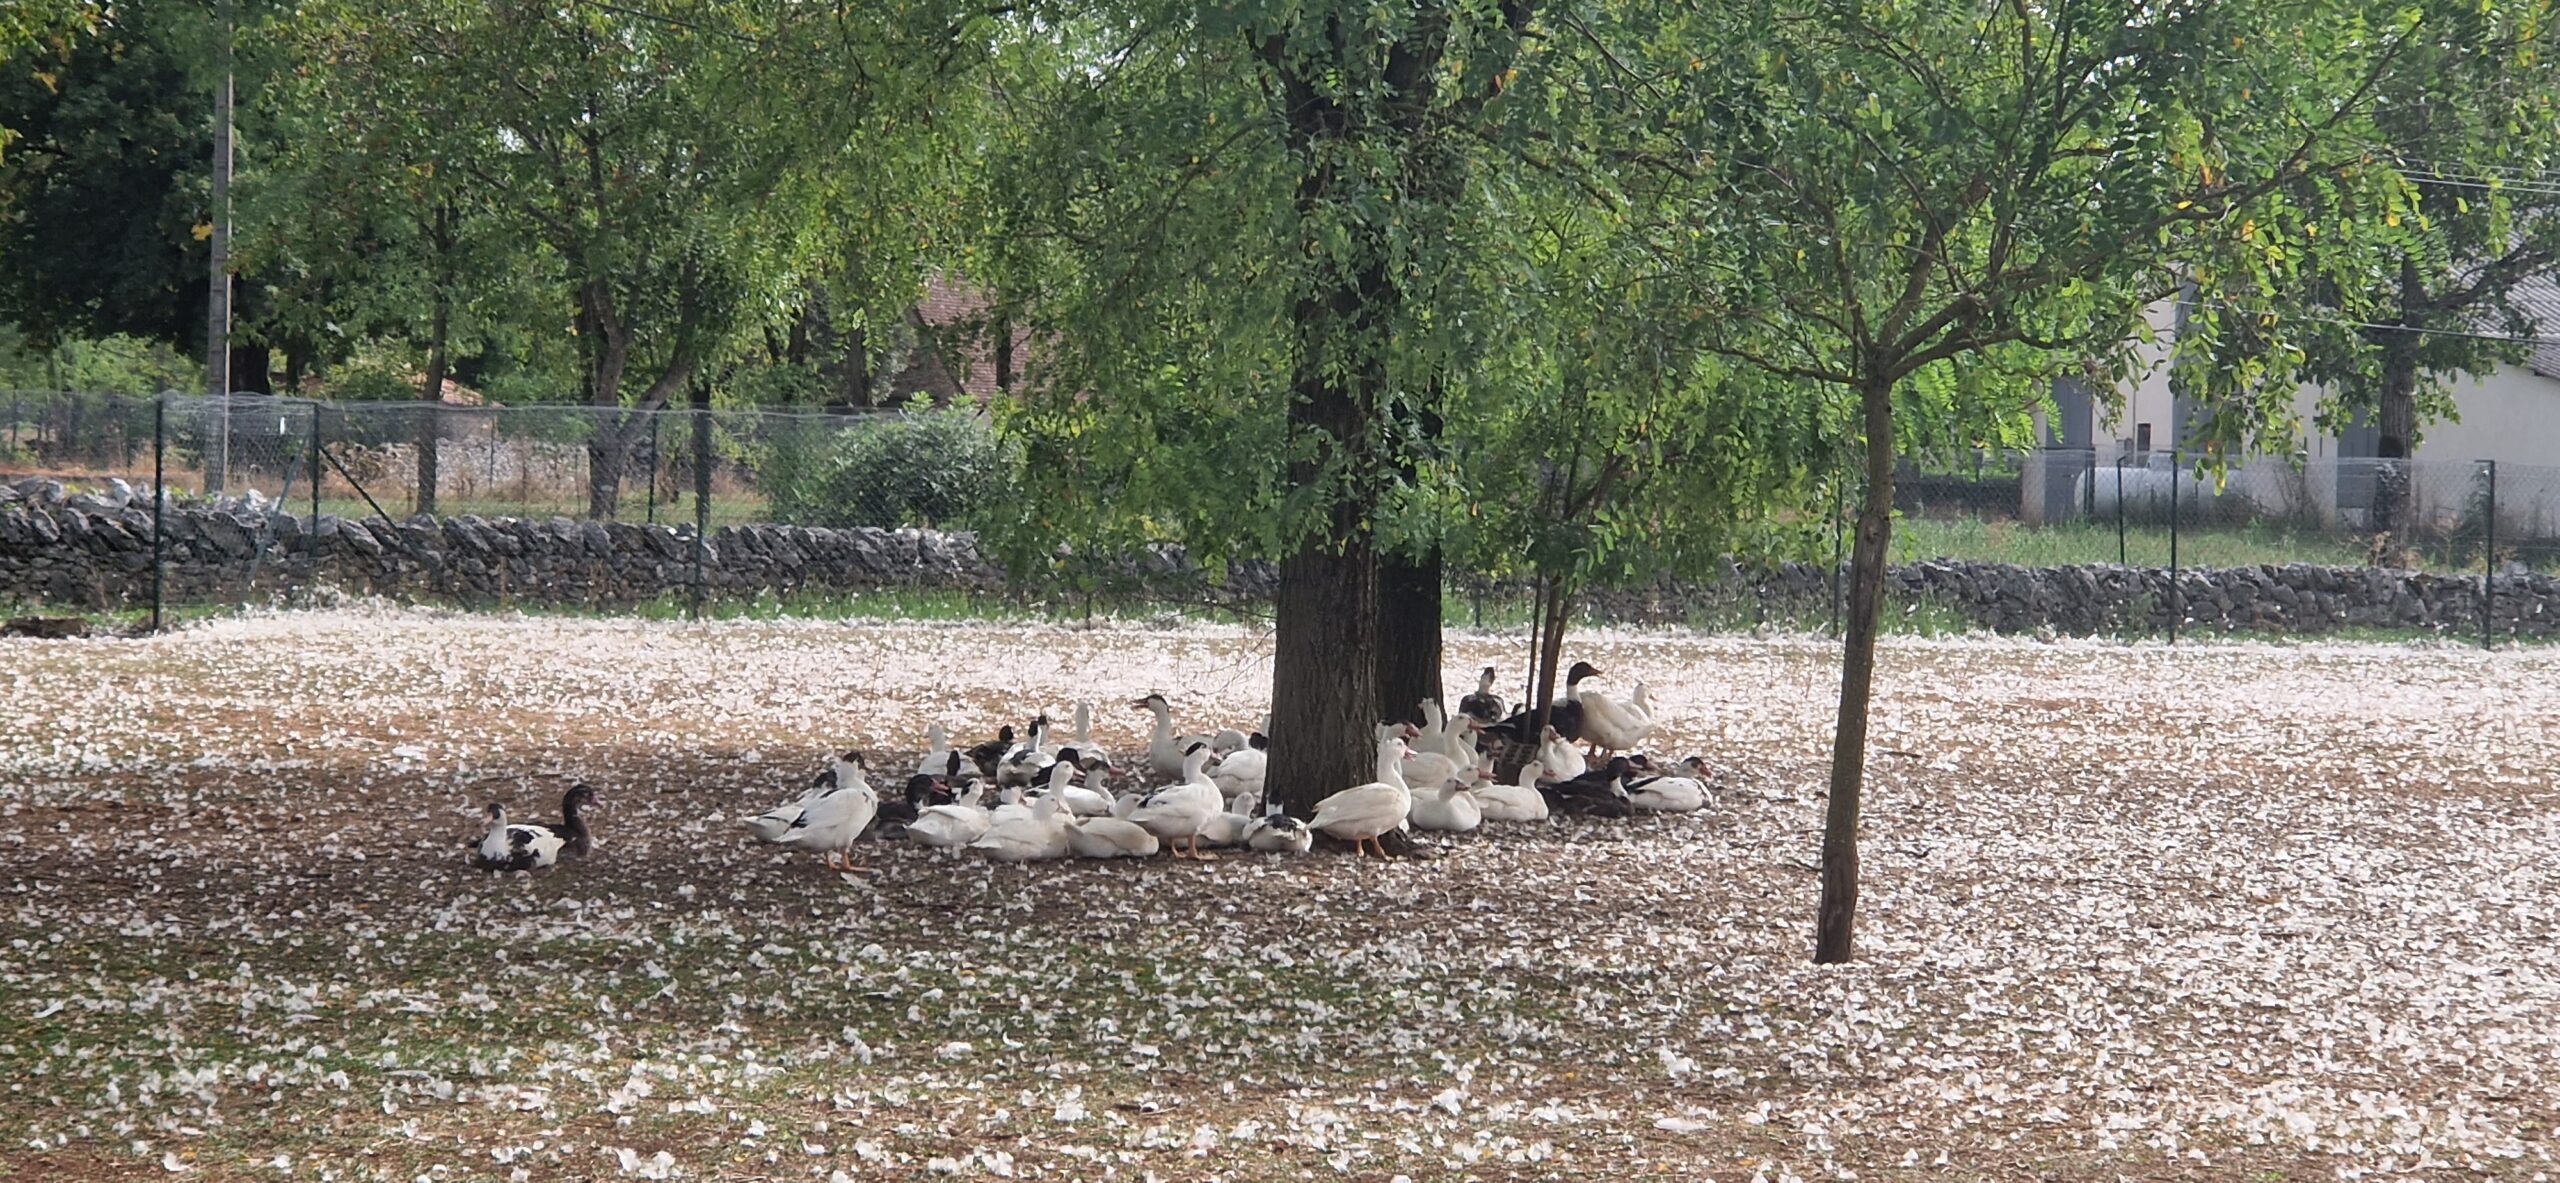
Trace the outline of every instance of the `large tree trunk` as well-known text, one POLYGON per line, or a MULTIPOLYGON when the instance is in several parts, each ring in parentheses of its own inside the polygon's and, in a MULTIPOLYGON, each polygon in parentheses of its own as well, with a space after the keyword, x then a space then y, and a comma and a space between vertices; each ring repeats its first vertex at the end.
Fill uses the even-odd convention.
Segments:
POLYGON ((1377 558, 1364 528, 1338 513, 1334 532, 1344 543, 1314 537, 1281 563, 1275 609, 1275 650, 1269 798, 1301 818, 1324 796, 1373 780, 1377 658, 1376 636, 1369 626, 1377 611, 1377 558))
POLYGON ((627 431, 618 424, 599 423, 589 442, 590 517, 599 520, 612 520, 618 512, 620 488, 630 449, 627 431))
POLYGON ((1378 719, 1404 719, 1420 722, 1419 702, 1443 699, 1442 664, 1443 565, 1441 551, 1436 546, 1419 558, 1400 555, 1381 556, 1379 567, 1378 719))
POLYGON ((1866 484, 1855 529, 1841 683, 1822 849, 1821 894, 1817 918, 1816 963, 1845 963, 1854 957, 1854 924, 1858 887, 1858 835, 1876 642, 1881 620, 1893 498, 1894 444, 1891 415, 1893 386, 1889 379, 1871 376, 1860 391, 1866 440, 1866 484))

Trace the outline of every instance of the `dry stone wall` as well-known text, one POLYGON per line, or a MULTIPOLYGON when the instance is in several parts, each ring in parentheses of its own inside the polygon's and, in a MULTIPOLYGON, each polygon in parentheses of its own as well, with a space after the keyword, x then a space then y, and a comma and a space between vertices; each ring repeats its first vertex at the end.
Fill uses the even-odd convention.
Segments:
MULTIPOLYGON (((691 526, 460 517, 356 520, 283 514, 252 500, 175 505, 162 541, 168 602, 243 601, 302 586, 471 605, 621 605, 687 593, 694 575, 691 526)), ((1898 605, 1932 604, 1979 627, 2005 632, 2146 633, 2164 629, 2174 613, 2192 630, 2319 634, 2344 628, 2419 629, 2473 636, 2481 627, 2479 577, 2294 565, 2178 571, 2105 565, 2036 568, 1937 560, 1896 567, 1890 575, 1898 605)), ((706 594, 720 597, 911 588, 991 592, 1009 589, 1007 577, 970 534, 908 529, 735 526, 713 530, 702 553, 706 594)), ((124 487, 71 495, 50 481, 0 485, 0 600, 110 608, 149 603, 153 562, 151 498, 124 487)), ((1833 593, 1829 567, 1788 564, 1696 585, 1671 583, 1596 593, 1589 605, 1602 618, 1632 623, 1814 623, 1826 618, 1833 593)), ((1189 565, 1179 548, 1166 546, 1116 566, 1115 580, 1124 590, 1246 602, 1266 600, 1276 579, 1269 563, 1237 563, 1213 581, 1189 565)), ((2560 586, 2547 576, 2516 571, 2499 579, 2496 632, 2544 637, 2560 629, 2560 586)))

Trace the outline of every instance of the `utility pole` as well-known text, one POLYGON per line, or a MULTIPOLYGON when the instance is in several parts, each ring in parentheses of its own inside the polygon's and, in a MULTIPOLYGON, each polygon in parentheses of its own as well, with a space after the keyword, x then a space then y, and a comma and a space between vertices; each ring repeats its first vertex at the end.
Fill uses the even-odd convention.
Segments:
POLYGON ((227 271, 231 219, 229 189, 233 167, 233 0, 221 0, 219 7, 219 76, 216 84, 211 191, 211 218, 207 329, 207 392, 214 397, 214 439, 205 459, 205 489, 209 494, 223 491, 227 472, 230 435, 229 399, 231 383, 228 351, 231 323, 231 281, 227 271))

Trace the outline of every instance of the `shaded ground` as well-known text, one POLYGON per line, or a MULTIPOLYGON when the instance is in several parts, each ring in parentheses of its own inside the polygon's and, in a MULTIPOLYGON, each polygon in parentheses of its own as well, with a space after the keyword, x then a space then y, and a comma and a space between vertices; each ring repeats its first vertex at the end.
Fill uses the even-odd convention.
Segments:
MULTIPOLYGON (((998 720, 1093 699, 1102 743, 1135 756, 1138 694, 1165 690, 1188 725, 1253 722, 1265 710, 1261 638, 1238 630, 531 621, 393 611, 238 618, 150 640, 0 643, 0 1177, 443 1178, 1363 1178, 2304 1178, 2455 1170, 2524 1179, 2549 1170, 2560 1113, 2560 902, 2552 734, 2560 655, 2398 648, 1912 642, 1888 646, 1872 785, 1860 964, 1806 965, 1833 653, 1818 643, 1611 633, 1577 642, 1577 655, 1648 680, 1675 752, 1702 751, 1728 771, 1717 802, 1698 817, 1516 828, 1447 841, 1435 857, 1378 865, 1336 856, 1001 868, 882 848, 867 882, 748 845, 736 824, 846 746, 911 751, 931 718, 981 739, 998 720), (485 878, 460 850, 492 797, 546 815, 571 775, 604 787, 598 856, 545 878, 485 878)), ((1459 637, 1451 668, 1518 664, 1517 646, 1459 637)))

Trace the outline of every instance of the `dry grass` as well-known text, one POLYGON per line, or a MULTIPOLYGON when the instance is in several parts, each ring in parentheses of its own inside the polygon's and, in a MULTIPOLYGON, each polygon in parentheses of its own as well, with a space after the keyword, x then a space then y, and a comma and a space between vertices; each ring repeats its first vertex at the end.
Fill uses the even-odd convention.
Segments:
MULTIPOLYGON (((1674 752, 1702 751, 1729 773, 1707 815, 1469 834, 1394 865, 1327 857, 1002 868, 885 848, 865 882, 749 845, 735 824, 845 746, 911 751, 929 718, 978 736, 1037 707, 1096 701, 1104 744, 1134 754, 1143 715, 1115 704, 1161 688, 1194 724, 1258 720, 1267 676, 1260 639, 1242 631, 520 621, 386 610, 234 619, 147 641, 0 642, 0 1177, 582 1178, 1087 1177, 1360 1178, 2301 1178, 2459 1170, 2523 1179, 2552 1169, 2560 1036, 2552 734, 2560 655, 2417 648, 1903 642, 1887 655, 1871 782, 1860 964, 1806 965, 1832 657, 1817 643, 1614 633, 1581 639, 1576 654, 1650 682, 1674 752), (545 878, 483 878, 461 862, 480 804, 495 796, 543 813, 571 775, 605 787, 598 856, 545 878)), ((1519 660, 1508 638, 1457 637, 1450 668, 1519 660)))

